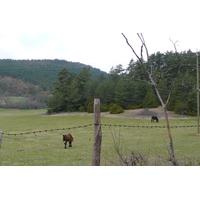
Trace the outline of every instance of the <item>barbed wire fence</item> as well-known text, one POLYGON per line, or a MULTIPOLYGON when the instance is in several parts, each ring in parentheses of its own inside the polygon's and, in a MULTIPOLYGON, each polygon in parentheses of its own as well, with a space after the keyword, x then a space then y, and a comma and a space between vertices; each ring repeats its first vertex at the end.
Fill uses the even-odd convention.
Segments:
MULTIPOLYGON (((167 139, 165 140, 161 137, 154 136, 150 137, 142 136, 139 137, 134 134, 130 134, 128 130, 132 130, 136 128, 144 129, 149 131, 156 129, 163 130, 167 127, 158 125, 150 126, 131 125, 101 124, 100 117, 99 103, 97 107, 97 112, 94 116, 94 123, 80 126, 46 130, 17 133, 8 133, 0 132, 0 147, 2 146, 4 139, 7 140, 7 146, 12 146, 6 150, 0 150, 0 157, 1 155, 0 165, 40 165, 44 166, 55 165, 61 166, 62 165, 88 165, 138 165, 146 165, 147 156, 150 160, 150 154, 154 154, 154 160, 150 162, 158 166, 164 159, 164 165, 169 165, 169 161, 167 161, 167 139), (61 142, 61 138, 62 134, 66 134, 66 131, 70 131, 75 137, 75 143, 72 148, 64 149, 64 146, 61 142), (153 141, 153 144, 149 145, 150 141, 153 141), (11 148, 14 144, 15 148, 11 148), (123 132, 128 132, 127 134, 123 132)), ((187 147, 184 152, 177 151, 181 156, 181 162, 190 165, 200 165, 200 151, 198 148, 200 141, 192 136, 187 138, 187 141, 180 138, 174 138, 175 146, 179 147, 179 146, 184 145, 187 147), (192 145, 197 147, 192 151, 193 157, 187 157, 187 153, 192 145)), ((199 125, 187 125, 185 126, 170 126, 174 129, 196 128, 199 125)), ((159 131, 161 135, 163 131, 159 131)))
MULTIPOLYGON (((39 140, 44 140, 45 137, 47 137, 46 133, 61 133, 66 130, 71 130, 75 138, 75 142, 77 137, 83 133, 79 133, 85 128, 87 128, 85 135, 85 140, 76 142, 75 145, 79 147, 75 150, 70 150, 70 155, 63 151, 64 146, 61 142, 61 137, 55 137, 59 140, 58 144, 50 146, 34 148, 34 145, 25 149, 22 147, 10 151, 4 152, 0 151, 1 159, 1 165, 30 165, 48 165, 91 165, 92 154, 93 148, 93 140, 92 135, 93 131, 92 128, 95 124, 89 124, 87 125, 58 129, 45 130, 20 133, 10 134, 12 133, 2 133, 2 135, 11 137, 17 137, 25 135, 31 135, 31 137, 37 136, 39 140), (11 156, 10 160, 6 159, 11 156), (77 155, 81 153, 81 157, 77 155), (59 148, 61 151, 58 151, 59 148), (75 128, 77 131, 76 133, 75 128)), ((164 129, 166 126, 134 126, 105 124, 101 124, 103 136, 103 140, 101 148, 107 152, 112 150, 113 155, 109 155, 103 151, 101 155, 101 160, 105 160, 100 163, 106 165, 112 164, 112 159, 116 159, 117 156, 113 149, 114 143, 112 136, 113 135, 107 134, 105 136, 107 143, 104 143, 104 131, 106 127, 110 133, 112 131, 116 128, 117 129, 129 128, 128 129, 140 128, 145 129, 156 129, 154 128, 164 129)), ((130 140, 129 142, 133 144, 134 143, 140 142, 140 140, 147 141, 153 140, 155 141, 160 139, 158 138, 144 138, 140 139, 134 138, 134 134, 130 138, 126 139, 121 137, 121 143, 125 140, 130 140)), ((192 125, 190 126, 171 126, 174 128, 196 128, 196 125, 192 125)), ((130 146, 120 146, 121 150, 125 149, 130 151, 133 150, 133 146, 129 145, 130 146)), ((114 140, 118 140, 118 135, 114 136, 114 140)), ((178 139, 182 144, 183 145, 182 139, 178 139)), ((141 150, 143 146, 141 145, 139 149, 141 150)), ((118 133, 121 130, 117 130, 118 133)), ((199 153, 198 151, 193 153, 199 153)), ((116 165, 120 164, 116 162, 116 165)), ((62 134, 57 134, 60 136, 62 134)))
POLYGON ((16 133, 2 133, 1 140, 6 142, 8 144, 5 146, 12 146, 7 148, 11 151, 0 151, 0 155, 1 157, 0 161, 0 165, 88 165, 88 162, 91 166, 91 158, 90 154, 92 145, 91 135, 92 133, 91 124, 86 125, 55 129, 36 131, 16 133), (65 132, 71 131, 75 139, 75 144, 73 148, 68 148, 67 151, 64 149, 64 145, 62 139, 62 135, 67 133, 65 132), (85 138, 82 142, 79 138, 85 138), (85 146, 87 145, 91 145, 87 148, 85 146), (18 144, 15 140, 20 141, 18 144), (81 137, 78 135, 82 135, 81 137))
POLYGON ((71 127, 58 129, 51 129, 47 130, 35 131, 19 133, 11 134, 13 133, 6 133, 2 132, 2 134, 9 135, 15 135, 13 136, 20 135, 31 134, 40 133, 49 132, 63 130, 70 130, 75 129, 82 128, 90 126, 92 126, 92 124, 88 124, 88 125, 79 126, 75 127, 71 127))

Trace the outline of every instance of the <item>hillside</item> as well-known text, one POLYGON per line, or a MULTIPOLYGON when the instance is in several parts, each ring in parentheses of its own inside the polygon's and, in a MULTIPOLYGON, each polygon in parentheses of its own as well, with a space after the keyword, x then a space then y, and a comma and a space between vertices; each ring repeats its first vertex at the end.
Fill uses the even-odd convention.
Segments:
POLYGON ((49 96, 50 95, 48 91, 44 91, 39 87, 23 81, 20 79, 18 79, 6 76, 4 77, 0 76, 0 107, 3 108, 7 108, 28 109, 36 109, 45 108, 47 100, 49 96))
POLYGON ((70 71, 75 73, 79 73, 84 67, 90 67, 90 71, 92 75, 92 78, 97 78, 102 72, 105 76, 108 73, 101 71, 101 70, 81 63, 75 62, 71 62, 64 60, 57 60, 59 59, 51 60, 18 60, 4 59, 0 59, 0 76, 8 76, 14 78, 20 79, 24 81, 40 87, 44 90, 48 91, 52 91, 53 89, 53 83, 57 81, 58 79, 58 73, 61 69, 66 68, 70 71))

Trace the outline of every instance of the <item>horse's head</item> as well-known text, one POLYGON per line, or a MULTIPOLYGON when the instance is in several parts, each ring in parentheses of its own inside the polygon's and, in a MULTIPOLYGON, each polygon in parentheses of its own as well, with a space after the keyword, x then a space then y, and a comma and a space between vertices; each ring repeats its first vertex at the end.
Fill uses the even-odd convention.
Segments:
POLYGON ((63 135, 63 141, 65 145, 66 142, 66 135, 63 135))

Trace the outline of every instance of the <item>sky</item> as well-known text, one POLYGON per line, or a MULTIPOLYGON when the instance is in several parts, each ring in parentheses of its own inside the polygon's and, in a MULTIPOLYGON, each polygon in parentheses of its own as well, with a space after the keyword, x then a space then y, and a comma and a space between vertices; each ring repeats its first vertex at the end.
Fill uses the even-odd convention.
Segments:
POLYGON ((120 64, 126 69, 131 59, 136 59, 131 50, 126 43, 121 33, 125 34, 134 48, 139 54, 141 45, 136 33, 143 33, 148 48, 150 53, 154 53, 158 51, 163 52, 174 50, 173 43, 169 40, 177 41, 177 47, 178 51, 182 51, 190 49, 195 52, 200 48, 200 29, 198 28, 199 14, 198 6, 199 4, 197 0, 184 1, 170 0, 166 1, 152 0, 153 1, 143 0, 138 1, 130 0, 102 0, 100 1, 94 0, 14 0, 2 0, 0 10, 0 59, 63 59, 68 61, 79 62, 109 72, 111 68, 120 64))

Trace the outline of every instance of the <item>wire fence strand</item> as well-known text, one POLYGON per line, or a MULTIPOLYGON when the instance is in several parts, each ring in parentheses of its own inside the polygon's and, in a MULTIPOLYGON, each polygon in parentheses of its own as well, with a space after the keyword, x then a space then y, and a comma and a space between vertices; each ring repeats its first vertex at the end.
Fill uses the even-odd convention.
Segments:
MULTIPOLYGON (((16 135, 14 136, 18 135, 31 134, 47 132, 57 131, 64 130, 68 130, 87 127, 94 125, 96 124, 87 124, 89 125, 85 125, 74 127, 62 128, 58 129, 54 129, 46 130, 36 131, 21 133, 14 133, 16 134, 8 133, 4 133, 4 132, 1 134, 10 135, 16 135)), ((136 128, 166 128, 166 126, 144 126, 138 125, 134 126, 133 124, 133 126, 127 125, 121 125, 105 124, 101 124, 101 126, 114 127, 119 127, 136 128)), ((198 125, 189 125, 185 126, 170 126, 170 128, 185 128, 198 127, 198 125)))
POLYGON ((67 130, 74 129, 87 127, 92 126, 92 124, 88 124, 88 125, 79 126, 75 127, 62 128, 58 129, 54 129, 46 130, 36 131, 21 133, 14 133, 16 134, 8 133, 4 133, 4 132, 1 134, 10 135, 16 135, 14 136, 18 135, 31 134, 39 133, 48 132, 56 131, 65 130, 67 130))
MULTIPOLYGON (((37 139, 30 140, 31 137, 26 136, 22 143, 17 143, 15 149, 10 148, 10 147, 0 152, 1 158, 0 165, 40 165, 90 165, 91 157, 92 157, 93 143, 90 138, 92 137, 92 127, 96 125, 93 123, 85 125, 77 126, 46 130, 18 133, 2 133, 9 136, 13 136, 29 134, 42 133, 57 131, 77 129, 74 133, 79 133, 75 147, 73 150, 63 151, 63 145, 60 145, 57 139, 61 136, 58 134, 54 135, 54 140, 45 138, 47 134, 38 134, 37 139), (34 141, 39 141, 44 139, 46 143, 44 147, 34 144, 34 141), (79 129, 91 127, 91 131, 87 129, 83 131, 79 131, 79 129), (26 142, 33 141, 32 145, 28 146, 26 142)), ((125 157, 132 156, 131 151, 139 152, 149 156, 149 162, 154 159, 158 159, 158 151, 161 158, 167 156, 165 145, 165 138, 161 137, 157 137, 157 135, 151 135, 148 137, 139 135, 129 134, 129 132, 118 136, 118 132, 114 133, 114 138, 119 144, 119 148, 125 157)), ((150 126, 117 124, 101 124, 103 130, 105 128, 105 133, 102 145, 102 154, 101 159, 102 165, 111 165, 110 161, 118 165, 118 155, 116 154, 112 136, 108 132, 110 127, 129 130, 131 133, 133 128, 134 129, 140 128, 152 130, 152 132, 157 128, 163 129, 167 127, 154 124, 150 126)), ((199 141, 196 138, 187 136, 187 140, 184 138, 174 138, 174 143, 176 146, 176 150, 177 156, 182 164, 200 165, 200 152, 198 146, 199 141), (189 155, 195 155, 195 159, 190 159, 189 155), (186 148, 182 149, 183 144, 186 148)), ((199 127, 196 125, 189 125, 185 126, 172 126, 170 127, 176 129, 179 128, 199 127)), ((12 137, 6 137, 7 141, 6 145, 10 145, 10 140, 12 145, 15 141, 12 137)), ((156 163, 161 165, 164 163, 156 163)), ((18 142, 18 137, 16 140, 18 142)))

